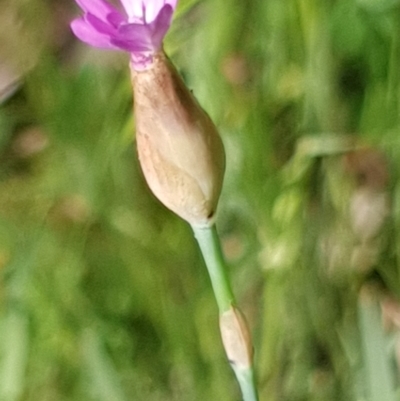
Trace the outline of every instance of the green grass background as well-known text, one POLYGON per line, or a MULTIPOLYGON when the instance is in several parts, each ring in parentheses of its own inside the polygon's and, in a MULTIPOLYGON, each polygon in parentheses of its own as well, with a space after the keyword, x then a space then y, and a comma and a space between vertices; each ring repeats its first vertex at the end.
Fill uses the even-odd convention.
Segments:
MULTIPOLYGON (((400 122, 400 0, 180 0, 174 23, 164 45, 196 97, 218 125, 227 153, 227 171, 217 221, 237 298, 248 318, 254 336, 256 368, 261 401, 399 401, 398 332, 400 307, 399 220, 400 122)), ((1 100, 0 112, 0 401, 151 401, 240 400, 239 390, 222 348, 218 328, 218 314, 205 267, 189 227, 158 203, 146 187, 136 158, 130 81, 126 55, 90 49, 73 38, 67 24, 78 12, 72 1, 2 0, 0 22, 0 64, 20 77, 18 90, 1 100)))

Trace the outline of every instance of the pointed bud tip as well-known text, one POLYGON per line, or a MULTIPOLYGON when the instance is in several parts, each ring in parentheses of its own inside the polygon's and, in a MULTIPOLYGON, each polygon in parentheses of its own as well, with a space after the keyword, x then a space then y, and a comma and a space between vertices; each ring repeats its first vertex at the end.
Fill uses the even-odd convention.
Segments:
POLYGON ((251 368, 253 359, 253 349, 251 337, 245 317, 238 308, 233 306, 228 310, 221 314, 220 319, 220 327, 223 344, 229 361, 234 366, 241 369, 247 369, 251 368))

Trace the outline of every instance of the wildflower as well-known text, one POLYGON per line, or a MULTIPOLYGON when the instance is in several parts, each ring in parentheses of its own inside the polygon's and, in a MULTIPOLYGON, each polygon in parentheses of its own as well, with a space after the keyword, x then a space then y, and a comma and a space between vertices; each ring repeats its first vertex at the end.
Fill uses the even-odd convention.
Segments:
POLYGON ((121 0, 125 14, 103 0, 75 0, 84 12, 84 16, 73 21, 71 27, 76 36, 92 46, 110 49, 123 49, 131 54, 131 74, 133 87, 137 145, 140 162, 146 180, 153 193, 164 205, 191 224, 198 226, 211 226, 221 190, 225 166, 225 156, 222 142, 212 121, 185 85, 175 68, 162 49, 162 41, 171 23, 172 16, 177 4, 177 0, 121 0))
POLYGON ((244 318, 234 304, 234 298, 224 268, 224 263, 214 223, 214 217, 222 185, 225 167, 225 156, 223 144, 212 121, 186 86, 172 63, 163 51, 162 42, 170 24, 177 0, 121 0, 127 16, 102 0, 75 0, 85 13, 83 17, 72 22, 72 30, 82 41, 97 47, 126 50, 131 54, 131 76, 134 93, 134 103, 137 145, 140 163, 147 183, 155 195, 164 205, 191 224, 204 256, 221 313, 220 324, 222 339, 229 359, 241 385, 245 399, 258 400, 252 367, 253 353, 250 334, 244 318))
POLYGON ((161 50, 163 39, 171 24, 172 16, 177 4, 177 0, 121 0, 124 11, 118 9, 104 0, 75 0, 84 12, 83 17, 75 19, 71 24, 71 28, 77 37, 84 42, 92 46, 101 48, 123 50, 131 53, 131 63, 136 70, 144 69, 152 63, 153 55, 161 50))

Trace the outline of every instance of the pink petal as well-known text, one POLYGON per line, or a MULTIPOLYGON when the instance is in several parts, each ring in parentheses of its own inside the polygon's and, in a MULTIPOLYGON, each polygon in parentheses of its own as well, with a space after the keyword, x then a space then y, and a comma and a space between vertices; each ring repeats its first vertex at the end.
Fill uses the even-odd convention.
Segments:
POLYGON ((145 14, 144 18, 145 22, 149 24, 150 23, 154 21, 157 17, 165 2, 165 0, 144 0, 145 8, 145 14))
POLYGON ((161 47, 162 42, 171 24, 172 17, 174 10, 170 5, 165 5, 161 10, 152 24, 151 22, 151 28, 153 33, 152 38, 153 47, 157 50, 161 47))
POLYGON ((114 37, 111 41, 118 46, 127 50, 131 52, 135 52, 152 51, 154 50, 151 38, 152 34, 151 27, 146 25, 140 24, 127 24, 120 27, 118 31, 118 36, 114 37))
POLYGON ((120 14, 120 12, 114 7, 108 3, 102 0, 75 0, 81 9, 86 13, 90 13, 96 16, 106 22, 108 14, 120 14))
POLYGON ((177 6, 178 0, 166 0, 165 3, 165 4, 169 4, 172 8, 174 10, 175 10, 177 6))
POLYGON ((111 43, 109 35, 102 34, 100 33, 82 18, 79 18, 72 21, 70 25, 73 32, 80 40, 92 46, 101 48, 110 49, 117 49, 117 47, 111 43))
POLYGON ((141 24, 137 23, 125 24, 118 29, 118 35, 113 35, 112 42, 118 46, 132 52, 157 51, 160 49, 163 39, 170 26, 173 13, 173 10, 170 5, 164 5, 154 21, 149 24, 141 24))
POLYGON ((104 0, 75 0, 85 13, 84 17, 74 20, 71 24, 71 28, 77 37, 92 46, 111 49, 120 49, 128 51, 139 64, 147 65, 152 59, 152 54, 160 49, 164 38, 170 26, 174 10, 178 0, 120 0, 128 15, 128 19, 114 7, 104 0))
POLYGON ((117 12, 119 13, 111 13, 106 16, 107 20, 112 26, 116 28, 122 24, 122 23, 127 21, 126 17, 124 17, 121 13, 117 12))
POLYGON ((89 24, 97 31, 102 34, 106 34, 110 36, 118 34, 117 33, 117 29, 112 25, 111 24, 100 19, 96 16, 92 14, 88 13, 84 16, 84 18, 87 22, 89 24))
POLYGON ((120 0, 127 14, 130 18, 129 17, 130 22, 134 16, 138 19, 142 19, 143 15, 143 1, 141 0, 120 0))

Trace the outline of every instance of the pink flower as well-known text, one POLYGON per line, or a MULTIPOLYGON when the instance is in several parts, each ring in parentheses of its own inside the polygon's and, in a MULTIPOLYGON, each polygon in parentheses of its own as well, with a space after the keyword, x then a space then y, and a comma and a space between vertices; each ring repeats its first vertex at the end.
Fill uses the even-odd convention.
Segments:
POLYGON ((75 0, 84 13, 83 17, 75 19, 71 24, 71 29, 78 38, 91 46, 108 49, 117 49, 128 51, 131 55, 131 62, 134 69, 139 70, 145 69, 152 64, 154 54, 161 50, 163 38, 169 29, 174 11, 178 0, 120 0, 125 12, 119 10, 104 0, 75 0))

